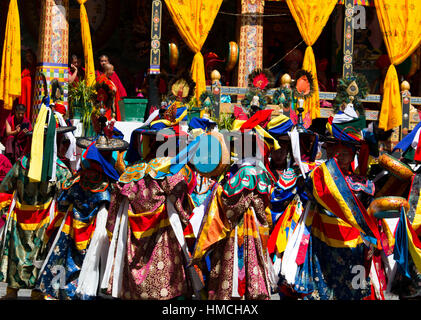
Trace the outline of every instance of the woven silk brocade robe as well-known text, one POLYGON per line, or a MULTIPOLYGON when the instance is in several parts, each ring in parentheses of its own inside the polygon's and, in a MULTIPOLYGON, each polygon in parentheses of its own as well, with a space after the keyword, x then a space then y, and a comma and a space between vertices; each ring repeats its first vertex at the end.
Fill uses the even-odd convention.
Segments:
POLYGON ((29 163, 28 158, 25 156, 14 165, 4 179, 0 188, 1 192, 16 193, 16 205, 12 211, 8 223, 5 228, 0 244, 1 259, 0 282, 7 282, 9 287, 20 289, 33 289, 42 263, 46 256, 47 252, 46 230, 50 223, 50 208, 56 216, 56 207, 53 201, 54 195, 61 190, 61 183, 66 179, 71 177, 71 172, 58 158, 57 163, 57 182, 30 182, 27 176, 29 163))
MULTIPOLYGON (((186 262, 169 220, 166 203, 168 198, 173 203, 184 230, 188 225, 189 216, 193 209, 192 201, 189 197, 187 183, 184 175, 180 173, 161 179, 154 179, 149 175, 142 176, 121 185, 121 192, 112 201, 108 218, 107 229, 110 234, 115 230, 117 214, 122 204, 127 198, 128 208, 127 241, 125 245, 121 289, 118 294, 121 299, 144 300, 166 300, 181 296, 188 296, 191 292, 185 269, 186 262)), ((113 288, 116 284, 112 273, 108 283, 107 294, 112 294, 113 288)), ((116 266, 115 259, 113 265, 113 270, 116 266)))
POLYGON ((267 172, 258 173, 254 166, 247 165, 240 168, 223 186, 219 185, 215 186, 213 197, 205 215, 201 230, 199 234, 194 257, 197 259, 204 256, 206 251, 210 251, 211 269, 208 284, 208 296, 209 300, 254 299, 270 299, 269 264, 267 250, 267 240, 269 233, 269 225, 266 210, 270 196, 271 182, 267 172), (217 233, 218 239, 213 239, 217 233), (214 228, 218 223, 219 219, 219 227, 214 228))
MULTIPOLYGON (((371 288, 371 275, 370 268, 372 264, 373 245, 369 247, 365 244, 363 239, 374 241, 379 238, 378 225, 373 217, 369 216, 361 202, 356 196, 360 191, 371 197, 374 193, 374 185, 371 181, 364 179, 359 180, 351 176, 345 177, 333 159, 326 162, 313 171, 309 181, 313 189, 313 195, 316 201, 311 201, 305 224, 305 230, 301 239, 298 239, 299 246, 297 255, 291 257, 298 265, 292 289, 296 295, 312 300, 356 300, 367 299, 372 295, 371 288), (356 279, 365 280, 365 285, 356 286, 356 279), (361 274, 357 274, 354 268, 360 268, 361 274)), ((285 285, 284 280, 280 274, 280 287, 285 285)))
POLYGON ((48 294, 57 299, 65 300, 76 299, 92 299, 92 296, 82 296, 77 293, 79 275, 96 227, 98 214, 102 205, 108 206, 113 190, 113 185, 109 182, 108 178, 103 172, 92 169, 83 169, 76 175, 65 181, 63 188, 64 191, 58 199, 58 205, 59 213, 57 217, 50 227, 48 231, 52 233, 56 233, 56 237, 50 239, 55 241, 50 244, 51 248, 41 275, 37 282, 37 288, 44 293, 48 294))

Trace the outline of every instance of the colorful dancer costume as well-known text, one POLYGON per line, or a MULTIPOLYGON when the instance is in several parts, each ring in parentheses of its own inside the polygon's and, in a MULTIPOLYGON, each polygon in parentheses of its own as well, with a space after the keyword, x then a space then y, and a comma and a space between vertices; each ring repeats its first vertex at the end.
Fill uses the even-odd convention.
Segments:
POLYGON ((45 261, 39 278, 37 282, 37 288, 54 299, 92 299, 97 296, 101 274, 106 261, 106 254, 108 247, 108 239, 105 227, 107 219, 109 204, 113 190, 113 183, 119 178, 119 174, 112 164, 112 152, 116 150, 124 151, 128 146, 127 142, 104 135, 104 130, 112 134, 112 131, 104 129, 106 119, 103 115, 99 118, 101 125, 101 133, 96 138, 78 138, 77 145, 85 150, 82 155, 82 168, 73 176, 65 181, 63 185, 63 192, 58 200, 58 206, 59 214, 54 222, 56 236, 52 239, 51 248, 45 261))
POLYGON ((119 191, 112 200, 107 226, 107 230, 111 236, 106 268, 101 287, 108 294, 115 298, 138 300, 165 300, 184 297, 198 298, 203 282, 196 268, 189 265, 191 259, 185 232, 189 228, 189 219, 194 207, 194 203, 190 196, 194 182, 192 173, 185 163, 172 165, 173 158, 156 154, 164 144, 169 143, 167 155, 173 153, 175 149, 180 147, 179 140, 187 135, 179 128, 179 121, 185 117, 184 111, 178 118, 174 103, 162 114, 162 119, 156 120, 136 130, 132 134, 130 145, 126 158, 129 164, 117 183, 119 191), (162 134, 162 139, 157 138, 162 134))
MULTIPOLYGON (((272 189, 271 194, 271 203, 270 208, 272 220, 272 226, 270 236, 268 240, 268 250, 273 260, 275 273, 279 275, 283 253, 285 250, 288 239, 295 229, 308 199, 307 191, 304 183, 306 176, 316 166, 315 162, 315 158, 318 151, 318 135, 305 128, 301 122, 294 126, 290 119, 284 115, 280 115, 269 122, 267 126, 268 132, 276 138, 280 144, 281 148, 279 150, 272 152, 271 157, 270 169, 277 180, 272 189), (288 158, 290 158, 290 162, 288 165, 288 158), (299 128, 300 132, 296 129, 299 128)), ((283 290, 283 285, 279 287, 283 290)))
MULTIPOLYGON (((368 147, 361 134, 361 128, 355 129, 356 124, 361 122, 351 103, 329 120, 328 127, 331 138, 324 138, 329 160, 311 171, 307 183, 309 200, 303 210, 295 229, 288 239, 282 259, 279 285, 292 296, 308 299, 327 300, 357 300, 371 298, 372 290, 376 289, 376 298, 383 298, 377 275, 382 272, 372 258, 373 252, 382 249, 377 219, 367 213, 366 207, 374 193, 374 184, 365 177, 368 154, 364 152, 368 147), (351 165, 358 149, 358 168, 360 176, 356 176, 351 165)), ((356 82, 350 81, 348 95, 355 97, 356 82)))
MULTIPOLYGON (((32 135, 32 144, 31 153, 21 158, 13 167, 5 177, 0 187, 1 192, 14 194, 8 207, 7 220, 2 232, 0 247, 1 259, 0 281, 7 282, 8 286, 6 298, 16 298, 18 289, 33 289, 41 267, 48 251, 47 241, 49 236, 46 231, 56 215, 56 197, 61 191, 62 182, 72 175, 72 171, 58 158, 56 141, 64 141, 61 139, 57 139, 57 135, 64 134, 75 129, 75 127, 62 127, 56 128, 56 120, 51 109, 42 104, 33 132, 28 133, 32 135), (47 122, 48 129, 44 130, 47 122)), ((32 290, 32 298, 37 299, 43 297, 37 291, 32 290)))
POLYGON ((230 171, 221 182, 213 187, 211 197, 206 200, 204 215, 194 250, 194 261, 202 261, 208 256, 210 260, 210 272, 208 282, 208 299, 212 300, 251 299, 269 299, 275 282, 273 277, 272 266, 267 249, 267 240, 269 235, 270 219, 267 214, 267 208, 269 204, 271 187, 274 181, 264 162, 267 158, 268 147, 279 148, 277 142, 259 125, 267 122, 271 112, 255 109, 252 116, 246 121, 242 120, 234 121, 233 125, 234 145, 238 147, 234 150, 239 158, 231 167, 230 171), (246 146, 255 145, 250 154, 240 152, 246 146))
POLYGON ((396 180, 392 187, 393 193, 404 198, 408 200, 407 206, 402 205, 399 215, 391 217, 392 224, 395 228, 393 229, 395 237, 394 242, 390 247, 391 254, 389 256, 394 278, 389 281, 388 290, 392 293, 398 295, 400 299, 414 299, 419 300, 421 296, 421 288, 420 284, 421 276, 421 243, 419 235, 420 227, 421 202, 420 198, 421 178, 419 166, 421 159, 421 151, 420 142, 421 122, 403 139, 396 146, 393 151, 402 150, 402 157, 400 161, 388 156, 386 169, 393 175, 390 179, 396 180), (408 181, 410 182, 409 190, 401 187, 408 181))

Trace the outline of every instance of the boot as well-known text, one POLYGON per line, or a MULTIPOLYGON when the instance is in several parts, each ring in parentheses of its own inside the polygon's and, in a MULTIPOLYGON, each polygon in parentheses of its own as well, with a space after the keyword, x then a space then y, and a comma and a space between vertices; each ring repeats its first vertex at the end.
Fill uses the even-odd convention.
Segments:
POLYGON ((31 300, 44 300, 45 298, 44 294, 40 291, 35 289, 31 291, 31 300))
POLYGON ((0 298, 0 300, 16 300, 17 298, 18 293, 18 289, 13 288, 9 287, 7 287, 6 291, 6 295, 0 298))

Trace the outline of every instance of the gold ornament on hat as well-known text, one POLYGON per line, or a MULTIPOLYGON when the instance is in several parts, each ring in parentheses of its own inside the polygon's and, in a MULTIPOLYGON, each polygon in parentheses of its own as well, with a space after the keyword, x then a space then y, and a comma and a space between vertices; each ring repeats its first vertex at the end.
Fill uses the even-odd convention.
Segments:
POLYGON ((190 88, 189 87, 187 82, 183 79, 180 79, 174 83, 171 88, 172 94, 177 97, 177 100, 180 101, 188 96, 190 88))
POLYGON ((188 103, 193 96, 196 84, 192 79, 190 73, 186 72, 179 75, 170 82, 168 96, 169 100, 176 101, 183 103, 188 103))
POLYGON ((359 89, 357 83, 354 81, 353 80, 346 90, 347 94, 348 94, 351 101, 353 101, 355 96, 359 93, 359 89))

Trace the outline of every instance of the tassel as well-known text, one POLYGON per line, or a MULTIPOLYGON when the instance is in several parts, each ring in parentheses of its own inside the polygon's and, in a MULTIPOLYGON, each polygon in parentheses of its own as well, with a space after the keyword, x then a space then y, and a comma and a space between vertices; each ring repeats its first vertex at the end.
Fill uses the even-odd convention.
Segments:
POLYGON ((241 295, 239 295, 239 280, 238 259, 238 228, 239 227, 235 226, 234 244, 234 248, 233 269, 233 273, 232 277, 233 279, 232 288, 232 292, 231 296, 237 298, 241 297, 241 295))

